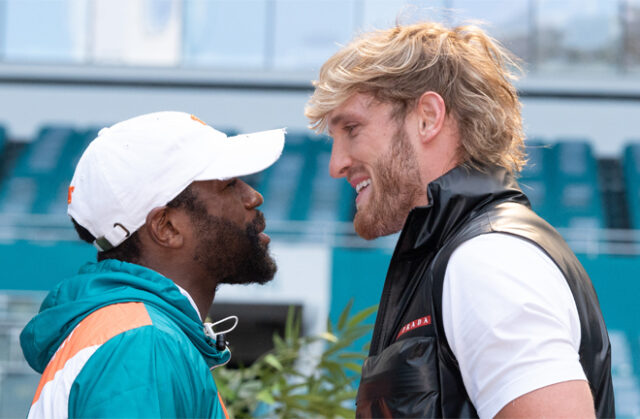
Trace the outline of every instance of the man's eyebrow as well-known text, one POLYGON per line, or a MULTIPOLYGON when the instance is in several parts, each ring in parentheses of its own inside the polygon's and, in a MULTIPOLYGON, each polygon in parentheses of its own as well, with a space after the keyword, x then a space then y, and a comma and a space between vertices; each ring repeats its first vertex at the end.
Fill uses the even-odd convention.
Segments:
POLYGON ((358 115, 354 113, 341 113, 336 115, 331 118, 330 119, 328 123, 328 131, 330 135, 332 134, 331 129, 332 126, 335 126, 343 122, 348 119, 358 119, 358 115))
POLYGON ((328 123, 328 129, 327 129, 329 134, 332 135, 332 131, 331 127, 336 125, 340 123, 344 118, 344 116, 343 114, 339 114, 330 118, 330 119, 328 123))
POLYGON ((344 114, 339 114, 334 116, 329 119, 329 126, 339 124, 344 118, 344 114))

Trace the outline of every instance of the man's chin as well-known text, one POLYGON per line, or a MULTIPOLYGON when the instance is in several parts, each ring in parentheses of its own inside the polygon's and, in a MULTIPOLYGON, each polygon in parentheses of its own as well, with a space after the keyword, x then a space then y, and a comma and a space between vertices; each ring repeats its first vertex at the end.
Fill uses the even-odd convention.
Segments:
POLYGON ((239 277, 227 278, 220 283, 232 285, 248 285, 255 284, 262 285, 266 284, 270 282, 274 279, 275 271, 273 274, 269 273, 258 275, 245 276, 239 277))
POLYGON ((356 223, 354 220, 354 226, 356 234, 362 238, 366 240, 372 240, 377 238, 380 237, 367 226, 364 226, 360 223, 356 223))
POLYGON ((273 280, 277 271, 277 264, 273 258, 266 249, 262 249, 259 243, 255 240, 253 249, 244 253, 253 255, 252 257, 234 261, 234 268, 227 271, 228 273, 233 272, 220 281, 219 283, 240 285, 257 284, 263 285, 273 280))
POLYGON ((357 235, 366 240, 372 240, 377 238, 383 235, 379 228, 380 227, 376 225, 375 221, 358 211, 354 218, 354 228, 357 235))
POLYGON ((396 233, 402 229, 402 225, 395 226, 373 217, 363 209, 356 211, 353 223, 356 234, 366 240, 371 240, 396 233))

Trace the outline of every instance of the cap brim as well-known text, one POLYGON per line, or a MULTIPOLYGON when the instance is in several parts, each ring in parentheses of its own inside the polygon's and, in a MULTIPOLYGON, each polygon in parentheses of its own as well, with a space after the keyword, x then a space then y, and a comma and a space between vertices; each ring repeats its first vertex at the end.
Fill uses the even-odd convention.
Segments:
POLYGON ((193 179, 196 181, 207 180, 221 180, 250 175, 265 170, 278 160, 284 148, 286 129, 278 129, 248 134, 244 134, 226 138, 216 151, 217 156, 206 169, 193 179))

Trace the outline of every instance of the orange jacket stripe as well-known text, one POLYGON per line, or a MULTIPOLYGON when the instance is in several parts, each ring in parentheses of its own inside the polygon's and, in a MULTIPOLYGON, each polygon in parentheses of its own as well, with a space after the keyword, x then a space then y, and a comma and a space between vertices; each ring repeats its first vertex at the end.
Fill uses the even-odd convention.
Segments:
POLYGON ((33 400, 32 405, 38 400, 45 384, 53 379, 56 373, 64 368, 66 362, 84 348, 102 344, 113 337, 119 334, 135 328, 153 324, 143 303, 137 302, 128 302, 109 305, 95 311, 82 320, 65 340, 47 366, 43 374, 33 400))
POLYGON ((224 413, 226 419, 229 419, 229 416, 225 405, 223 401, 219 392, 217 393, 220 404, 224 413))

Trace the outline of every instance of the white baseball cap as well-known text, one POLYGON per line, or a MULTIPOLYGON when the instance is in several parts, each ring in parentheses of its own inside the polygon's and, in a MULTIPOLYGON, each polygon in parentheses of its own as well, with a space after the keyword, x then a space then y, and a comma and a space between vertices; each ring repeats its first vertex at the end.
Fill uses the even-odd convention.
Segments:
POLYGON ((78 163, 69 188, 68 203, 68 214, 96 238, 94 244, 101 252, 117 246, 145 224, 148 213, 155 208, 165 205, 179 194, 194 181, 221 180, 257 173, 271 166, 281 155, 284 145, 285 128, 229 137, 209 126, 193 115, 181 112, 159 112, 139 116, 102 129, 84 152, 78 163))

